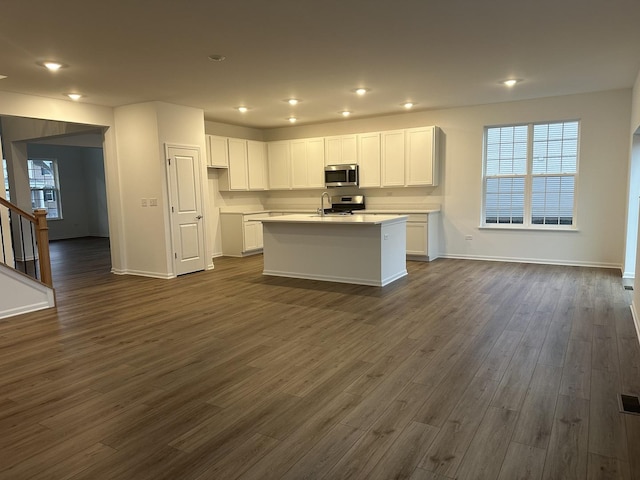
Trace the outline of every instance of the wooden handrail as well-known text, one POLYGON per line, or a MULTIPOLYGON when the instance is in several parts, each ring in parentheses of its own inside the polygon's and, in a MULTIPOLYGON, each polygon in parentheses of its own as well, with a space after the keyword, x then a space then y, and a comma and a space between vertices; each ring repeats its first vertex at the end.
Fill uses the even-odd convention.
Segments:
POLYGON ((2 197, 0 197, 0 204, 14 211, 20 215, 27 218, 30 222, 35 224, 37 223, 36 218, 33 214, 31 214, 21 209, 15 205, 11 203, 2 197))
POLYGON ((1 197, 0 198, 0 205, 4 206, 9 209, 15 212, 20 216, 25 218, 35 226, 37 247, 38 249, 38 258, 40 274, 40 281, 51 288, 53 288, 51 265, 50 259, 48 226, 46 221, 47 209, 36 209, 32 215, 28 213, 1 197))

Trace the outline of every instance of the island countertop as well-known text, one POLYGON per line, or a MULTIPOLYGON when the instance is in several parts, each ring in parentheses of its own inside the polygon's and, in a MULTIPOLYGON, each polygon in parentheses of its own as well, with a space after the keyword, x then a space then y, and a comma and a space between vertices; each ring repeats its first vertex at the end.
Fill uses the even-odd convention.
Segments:
POLYGON ((294 223, 298 224, 303 223, 315 224, 356 225, 374 225, 389 224, 399 222, 404 222, 409 218, 405 215, 396 215, 392 214, 386 215, 359 214, 347 215, 341 215, 329 214, 322 216, 319 214, 293 214, 291 215, 285 215, 263 218, 258 221, 265 223, 294 223))

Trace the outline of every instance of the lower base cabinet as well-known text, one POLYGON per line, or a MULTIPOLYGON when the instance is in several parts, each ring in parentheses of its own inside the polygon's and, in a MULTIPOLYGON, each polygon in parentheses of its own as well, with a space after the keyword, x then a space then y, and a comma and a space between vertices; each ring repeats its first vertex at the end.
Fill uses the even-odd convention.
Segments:
POLYGON ((406 237, 406 247, 407 259, 411 260, 426 261, 431 261, 437 258, 439 249, 438 245, 437 222, 438 212, 426 214, 408 214, 406 237))
POLYGON ((247 214, 241 213, 221 212, 220 217, 222 241, 222 252, 224 256, 241 257, 254 254, 261 253, 263 248, 263 239, 262 224, 259 220, 270 215, 266 213, 247 214))

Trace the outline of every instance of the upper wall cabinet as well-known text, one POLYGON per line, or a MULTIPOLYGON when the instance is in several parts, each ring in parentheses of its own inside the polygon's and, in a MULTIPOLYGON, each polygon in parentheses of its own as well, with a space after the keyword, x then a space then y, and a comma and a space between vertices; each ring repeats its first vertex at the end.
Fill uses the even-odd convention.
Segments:
POLYGON ((405 163, 406 169, 405 173, 407 186, 438 186, 440 156, 439 127, 430 126, 426 127, 407 129, 405 132, 405 163))
POLYGON ((227 139, 228 164, 228 169, 223 171, 220 177, 219 184, 221 190, 237 191, 258 190, 267 190, 265 143, 232 138, 227 139))
POLYGON ((247 156, 248 178, 248 184, 249 190, 268 190, 267 154, 267 147, 265 142, 255 141, 247 141, 247 156))
POLYGON ((374 187, 381 187, 381 152, 380 133, 376 132, 357 135, 359 174, 359 184, 361 188, 374 187))
POLYGON ((440 147, 440 128, 434 126, 381 132, 381 187, 419 186, 437 186, 439 179, 440 147))
POLYGON ((297 189, 324 188, 325 139, 321 137, 308 139, 292 140, 290 144, 291 160, 291 188, 297 189))
POLYGON ((228 168, 228 156, 227 139, 226 137, 222 137, 210 135, 206 135, 207 155, 207 166, 215 168, 228 168))
POLYGON ((383 187, 400 187, 405 185, 405 130, 395 130, 393 131, 385 131, 381 133, 381 179, 383 187))
POLYGON ((358 162, 357 147, 357 139, 356 135, 346 135, 340 136, 325 137, 325 165, 350 164, 354 164, 358 162))
POLYGON ((277 141, 267 143, 268 151, 267 157, 268 165, 269 189, 291 189, 291 150, 290 141, 277 141))

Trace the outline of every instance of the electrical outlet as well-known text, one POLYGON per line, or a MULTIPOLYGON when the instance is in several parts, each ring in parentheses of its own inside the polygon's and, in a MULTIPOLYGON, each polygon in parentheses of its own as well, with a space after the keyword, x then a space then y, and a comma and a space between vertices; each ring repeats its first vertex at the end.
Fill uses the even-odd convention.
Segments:
POLYGON ((465 235, 465 240, 473 240, 473 236, 471 235, 465 235))
POLYGON ((147 207, 147 199, 143 198, 141 200, 141 206, 143 207, 147 207))

